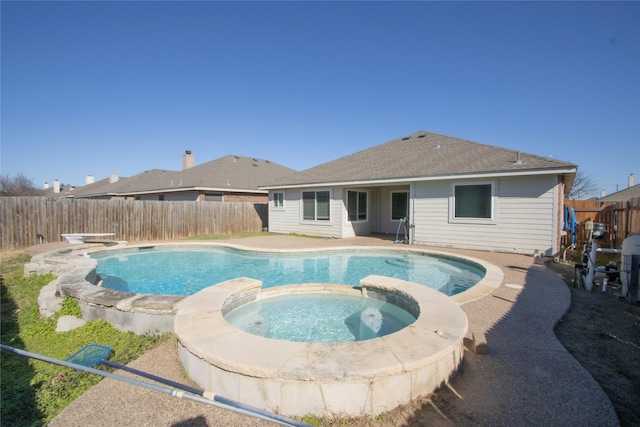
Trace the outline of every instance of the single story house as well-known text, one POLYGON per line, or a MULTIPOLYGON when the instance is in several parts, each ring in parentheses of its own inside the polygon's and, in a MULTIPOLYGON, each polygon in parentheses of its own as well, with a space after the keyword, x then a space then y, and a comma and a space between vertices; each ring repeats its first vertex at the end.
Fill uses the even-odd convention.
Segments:
POLYGON ((84 186, 58 193, 59 197, 106 199, 153 200, 180 201, 208 201, 233 202, 268 203, 268 191, 258 188, 259 183, 276 179, 295 172, 293 169, 265 160, 234 155, 228 155, 194 167, 193 154, 187 150, 183 158, 183 170, 177 171, 154 169, 126 178, 119 177, 114 173, 108 178, 95 182, 88 182, 84 186))
POLYGON ((631 176, 634 178, 630 178, 629 187, 598 199, 599 202, 605 203, 626 202, 634 198, 640 198, 640 184, 632 183, 635 181, 635 177, 631 176))
POLYGON ((559 252, 563 221, 564 198, 571 188, 577 169, 576 165, 551 158, 539 156, 424 131, 415 133, 282 178, 260 187, 269 191, 269 231, 277 233, 292 233, 337 238, 380 233, 395 235, 397 241, 413 244, 537 255, 554 255, 559 252))

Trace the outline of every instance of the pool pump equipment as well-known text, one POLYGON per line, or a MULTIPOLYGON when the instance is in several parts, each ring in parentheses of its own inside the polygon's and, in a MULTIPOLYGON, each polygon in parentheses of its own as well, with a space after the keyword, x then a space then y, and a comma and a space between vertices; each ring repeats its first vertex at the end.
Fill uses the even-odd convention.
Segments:
POLYGON ((585 226, 589 239, 583 252, 581 277, 584 287, 587 291, 591 291, 593 286, 594 274, 596 271, 605 272, 605 278, 603 279, 601 292, 606 294, 608 282, 620 279, 622 286, 621 298, 626 298, 628 303, 637 304, 640 299, 640 235, 630 236, 623 241, 622 249, 599 249, 596 240, 603 239, 607 229, 602 224, 586 221, 585 226), (616 269, 617 264, 613 261, 609 263, 604 267, 596 268, 595 264, 596 256, 598 251, 613 253, 621 253, 621 257, 620 270, 616 269))
POLYGON ((602 223, 595 223, 592 221, 585 221, 585 227, 588 237, 588 242, 585 246, 582 261, 583 267, 582 274, 582 278, 584 286, 587 291, 591 291, 593 286, 594 273, 596 268, 595 263, 598 246, 594 240, 598 240, 603 239, 606 233, 606 226, 602 223))

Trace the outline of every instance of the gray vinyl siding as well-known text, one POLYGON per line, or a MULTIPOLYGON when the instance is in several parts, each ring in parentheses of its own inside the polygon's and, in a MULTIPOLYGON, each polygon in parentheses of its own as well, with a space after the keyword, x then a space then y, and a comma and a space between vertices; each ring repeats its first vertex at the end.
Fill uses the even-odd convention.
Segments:
POLYGON ((344 204, 342 200, 343 189, 339 188, 315 188, 311 189, 300 189, 278 190, 278 192, 284 192, 284 199, 283 208, 274 208, 272 191, 269 198, 269 231, 276 233, 294 233, 313 236, 326 237, 334 237, 339 238, 343 237, 342 223, 345 216, 344 204), (303 191, 330 191, 330 221, 304 221, 302 218, 302 195, 303 191))
POLYGON ((494 221, 490 223, 475 222, 467 223, 459 223, 450 220, 450 199, 454 181, 431 182, 417 183, 415 187, 414 215, 415 230, 414 239, 415 243, 442 247, 450 247, 530 254, 540 253, 550 255, 555 251, 556 207, 556 196, 557 176, 516 177, 480 181, 494 183, 494 221))
MULTIPOLYGON (((412 243, 431 246, 519 253, 552 255, 558 251, 556 237, 558 229, 558 179, 556 175, 517 177, 459 181, 455 180, 418 182, 402 186, 372 187, 363 190, 379 193, 376 227, 383 233, 396 235, 399 222, 390 220, 392 191, 410 191, 410 220, 414 226, 412 243), (473 220, 462 222, 452 219, 450 213, 453 184, 489 183, 493 184, 493 218, 489 220, 473 220)), ((347 216, 345 187, 329 188, 331 196, 331 221, 303 221, 301 212, 302 206, 301 200, 303 189, 284 190, 284 207, 274 208, 272 194, 269 203, 269 231, 277 233, 294 233, 324 237, 344 238, 371 233, 371 221, 349 222, 347 216)), ((307 191, 318 191, 324 189, 314 188, 307 191)))

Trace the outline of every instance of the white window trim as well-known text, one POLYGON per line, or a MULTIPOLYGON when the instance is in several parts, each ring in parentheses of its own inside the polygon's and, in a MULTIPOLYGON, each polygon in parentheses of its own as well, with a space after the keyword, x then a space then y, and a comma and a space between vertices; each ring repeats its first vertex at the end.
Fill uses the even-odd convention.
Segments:
MULTIPOLYGON (((331 225, 333 220, 332 209, 333 211, 333 199, 331 190, 304 190, 300 192, 300 207, 299 211, 300 219, 300 223, 312 224, 321 225, 331 225), (308 219, 304 219, 304 199, 303 194, 307 192, 313 192, 314 194, 320 192, 329 192, 329 220, 322 220, 316 219, 312 220, 308 219)), ((317 216, 317 205, 313 208, 315 209, 314 216, 318 217, 317 216)))
POLYGON ((349 223, 365 223, 369 221, 369 204, 370 204, 369 200, 370 196, 368 191, 363 190, 351 189, 347 189, 345 194, 346 196, 346 203, 347 207, 346 212, 346 221, 349 223), (366 219, 357 219, 353 221, 349 219, 349 199, 348 194, 349 192, 362 193, 366 194, 367 204, 366 219))
POLYGON ((276 209, 280 210, 284 209, 284 200, 285 200, 284 196, 284 192, 274 192, 273 195, 273 208, 276 209), (277 203, 278 199, 277 195, 280 194, 282 195, 282 205, 278 205, 277 203))
POLYGON ((497 199, 496 195, 497 189, 497 185, 495 181, 469 181, 465 182, 460 182, 452 183, 450 188, 449 205, 449 223, 468 224, 497 224, 497 199), (470 185, 491 185, 491 218, 459 218, 455 217, 455 189, 459 186, 467 186, 470 185))
POLYGON ((409 217, 411 200, 410 193, 409 189, 405 191, 403 190, 393 190, 395 191, 390 191, 389 202, 390 200, 389 207, 389 217, 391 222, 398 223, 402 221, 404 219, 393 219, 393 194, 395 193, 399 193, 406 194, 407 196, 407 210, 406 217, 409 217))

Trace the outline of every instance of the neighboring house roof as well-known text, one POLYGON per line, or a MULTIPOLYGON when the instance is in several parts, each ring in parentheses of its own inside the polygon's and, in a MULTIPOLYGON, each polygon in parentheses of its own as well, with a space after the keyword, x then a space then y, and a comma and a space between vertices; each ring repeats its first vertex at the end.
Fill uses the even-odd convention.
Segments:
POLYGON ((129 178, 125 177, 119 177, 115 182, 111 182, 110 178, 103 179, 94 183, 79 187, 74 190, 73 196, 78 198, 87 197, 93 197, 116 196, 125 194, 135 188, 143 188, 148 186, 153 182, 157 180, 162 180, 163 178, 177 172, 166 170, 155 169, 147 171, 129 178))
POLYGON ((620 191, 616 192, 604 197, 598 199, 599 202, 623 202, 635 198, 640 197, 640 184, 635 184, 637 185, 632 186, 620 191))
POLYGON ((271 182, 262 187, 267 189, 312 185, 372 183, 388 183, 420 179, 441 179, 449 177, 471 176, 480 176, 490 174, 509 174, 518 175, 556 172, 566 174, 568 179, 567 188, 571 187, 577 166, 573 164, 539 156, 424 131, 420 131, 408 136, 375 146, 370 148, 271 182))
POLYGON ((76 188, 73 193, 75 197, 125 196, 143 194, 190 191, 235 192, 268 193, 258 188, 259 184, 293 173, 293 169, 265 160, 232 155, 228 155, 218 159, 180 171, 153 169, 128 178, 120 178, 115 182, 105 179, 95 183, 76 188))
POLYGON ((174 184, 181 188, 198 188, 221 191, 234 191, 267 192, 259 189, 259 185, 296 172, 292 169, 267 160, 231 155, 224 157, 181 171, 179 177, 181 184, 174 184))
POLYGON ((43 189, 42 192, 43 196, 52 198, 55 197, 67 197, 70 192, 68 188, 64 188, 58 193, 55 192, 54 188, 50 187, 49 188, 43 189))
MULTIPOLYGON (((76 187, 73 192, 72 197, 87 197, 91 196, 95 197, 100 196, 105 196, 109 195, 109 189, 114 187, 109 187, 110 182, 109 177, 80 187, 76 187)), ((120 180, 127 179, 121 177, 118 179, 120 180)), ((117 182, 112 184, 117 184, 117 182)))
POLYGON ((70 185, 59 184, 59 190, 57 193, 55 189, 55 184, 48 188, 42 190, 42 195, 46 197, 57 198, 68 198, 73 197, 75 190, 81 187, 77 187, 70 185))

